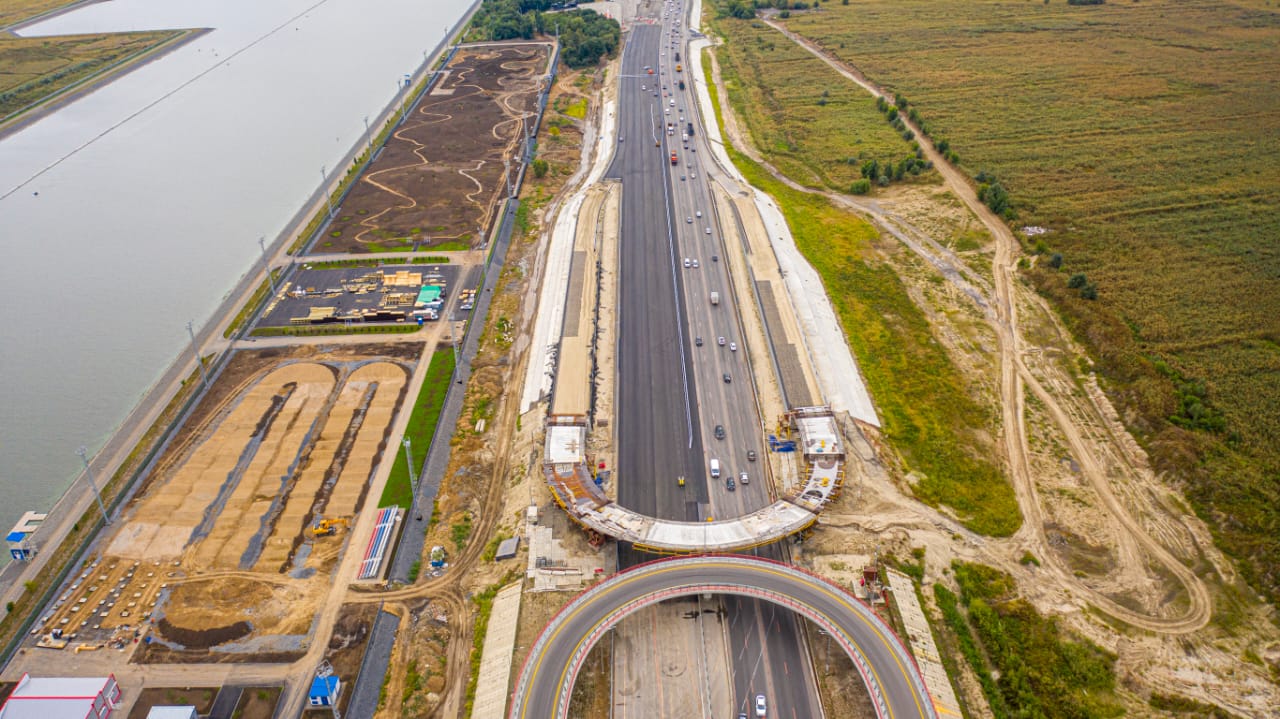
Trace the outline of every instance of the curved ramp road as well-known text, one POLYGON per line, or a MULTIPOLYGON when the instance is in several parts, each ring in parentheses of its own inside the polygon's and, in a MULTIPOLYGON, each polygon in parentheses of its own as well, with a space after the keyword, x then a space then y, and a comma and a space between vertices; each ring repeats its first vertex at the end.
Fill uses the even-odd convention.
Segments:
POLYGON ((580 594, 558 614, 544 630, 528 654, 515 688, 509 716, 513 719, 567 719, 570 694, 579 669, 591 647, 622 618, 642 608, 674 597, 711 593, 747 596, 778 604, 811 619, 829 633, 853 659, 870 692, 878 717, 895 719, 934 718, 938 716, 915 663, 897 636, 864 604, 839 587, 796 568, 776 562, 746 557, 709 556, 661 560, 636 566, 580 594))

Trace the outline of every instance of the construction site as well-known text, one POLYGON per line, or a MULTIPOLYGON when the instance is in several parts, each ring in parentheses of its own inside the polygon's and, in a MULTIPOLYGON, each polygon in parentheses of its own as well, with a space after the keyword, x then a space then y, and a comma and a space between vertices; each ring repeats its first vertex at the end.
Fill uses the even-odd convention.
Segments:
MULTIPOLYGON (((451 265, 391 265, 375 268, 312 269, 305 266, 285 281, 263 311, 257 328, 338 324, 400 323, 440 320, 451 288, 456 286, 462 272, 460 267, 451 265)), ((475 293, 474 286, 459 293, 459 310, 469 310, 467 299, 475 293)))
POLYGON ((143 644, 142 660, 193 661, 245 660, 245 655, 278 660, 300 654, 310 634, 318 605, 331 589, 331 573, 350 536, 352 522, 368 499, 371 480, 386 442, 420 346, 307 348, 238 352, 169 447, 160 455, 147 481, 112 528, 100 538, 90 560, 31 632, 36 646, 78 650, 143 644))

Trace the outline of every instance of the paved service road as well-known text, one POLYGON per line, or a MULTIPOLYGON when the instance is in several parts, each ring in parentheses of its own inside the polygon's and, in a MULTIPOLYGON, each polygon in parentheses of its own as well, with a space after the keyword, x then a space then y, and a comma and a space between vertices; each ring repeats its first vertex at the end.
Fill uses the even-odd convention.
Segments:
MULTIPOLYGON (((574 680, 590 648, 621 618, 643 607, 674 597, 706 593, 752 597, 782 606, 804 615, 821 626, 850 654, 866 681, 879 717, 896 719, 933 718, 938 717, 918 669, 900 640, 868 607, 832 583, 784 564, 746 557, 709 556, 661 560, 631 568, 580 594, 557 615, 536 641, 517 680, 510 712, 511 719, 566 719, 574 680)), ((770 687, 757 685, 751 691, 770 696, 770 687)))

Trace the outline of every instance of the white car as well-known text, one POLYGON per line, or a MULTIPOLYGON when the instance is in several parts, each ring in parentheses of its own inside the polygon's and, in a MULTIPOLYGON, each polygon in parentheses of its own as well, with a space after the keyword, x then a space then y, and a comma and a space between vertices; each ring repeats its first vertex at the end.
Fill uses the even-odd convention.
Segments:
POLYGON ((766 699, 763 693, 755 696, 755 713, 756 717, 761 718, 766 717, 767 713, 767 708, 766 699))
POLYGON ((699 268, 699 262, 697 259, 693 259, 692 262, 692 267, 696 269, 697 268, 699 268))
POLYGON ((642 84, 642 91, 647 91, 647 86, 644 84, 642 84))
POLYGON ((707 235, 711 235, 712 231, 710 227, 706 227, 705 230, 705 234, 707 235))
POLYGON ((691 267, 691 262, 690 258, 684 258, 683 263, 684 267, 687 268, 691 267))
MULTIPOLYGON (((735 342, 730 342, 729 345, 730 350, 736 352, 737 348, 737 346, 735 342)), ((695 265, 696 267, 696 262, 695 265)))
POLYGON ((695 212, 695 216, 698 218, 701 218, 702 216, 702 212, 703 211, 699 210, 695 212))
POLYGON ((721 336, 717 338, 717 344, 720 346, 724 346, 726 343, 726 339, 722 336, 721 336))
POLYGON ((693 218, 691 217, 687 217, 686 220, 687 223, 691 224, 693 218))

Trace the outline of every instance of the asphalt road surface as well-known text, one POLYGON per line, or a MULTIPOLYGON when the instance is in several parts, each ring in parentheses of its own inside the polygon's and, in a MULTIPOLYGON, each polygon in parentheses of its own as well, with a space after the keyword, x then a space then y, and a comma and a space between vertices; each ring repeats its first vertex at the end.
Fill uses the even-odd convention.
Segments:
POLYGON ((619 326, 616 409, 619 441, 617 465, 620 504, 647 515, 682 521, 700 521, 708 498, 705 484, 695 378, 689 366, 686 326, 674 241, 670 186, 665 180, 669 163, 655 143, 658 119, 664 115, 651 94, 642 96, 628 90, 656 82, 644 67, 657 65, 660 27, 641 25, 634 27, 623 51, 618 149, 607 176, 622 181, 618 291, 619 326), (686 477, 686 487, 676 486, 680 476, 686 477))
MULTIPOLYGON (((920 675, 907 651, 889 628, 868 608, 834 585, 786 565, 749 558, 702 557, 667 560, 636 567, 588 590, 562 611, 537 640, 519 675, 510 716, 519 719, 567 717, 572 680, 591 645, 610 628, 618 616, 635 610, 636 597, 647 597, 649 602, 711 590, 722 594, 766 594, 816 615, 837 641, 854 644, 879 688, 883 704, 882 715, 902 719, 937 716, 920 675)), ((769 717, 812 716, 790 712, 777 704, 777 693, 789 679, 762 675, 750 685, 751 694, 743 698, 746 714, 755 715, 750 703, 756 694, 764 694, 769 702, 769 717)), ((780 607, 772 614, 739 614, 738 621, 759 623, 768 628, 783 611, 780 607)))
MULTIPOLYGON (((735 296, 730 284, 720 221, 713 207, 708 173, 713 162, 693 91, 694 78, 685 69, 688 36, 684 26, 685 8, 673 5, 660 25, 634 25, 623 51, 619 99, 619 143, 608 176, 622 181, 619 271, 618 462, 619 504, 647 515, 685 521, 734 518, 758 509, 773 501, 761 461, 747 461, 748 450, 763 458, 763 423, 759 416, 735 296), (714 458, 721 464, 721 478, 710 478, 709 461, 714 458), (719 293, 719 304, 711 304, 711 292, 719 293), (726 487, 729 476, 735 479, 735 490, 726 487)), ((773 716, 821 717, 822 711, 796 616, 755 599, 739 598, 726 602, 729 645, 743 649, 734 653, 733 684, 737 709, 753 697, 752 687, 772 686, 773 716)), ((627 567, 654 558, 624 546, 619 551, 619 567, 627 567)), ((785 559, 780 547, 761 550, 764 557, 785 559)))

